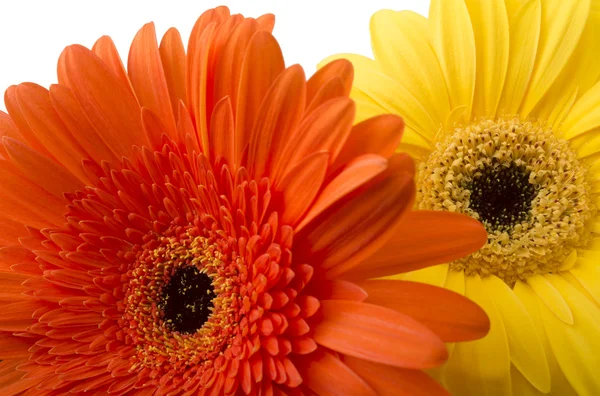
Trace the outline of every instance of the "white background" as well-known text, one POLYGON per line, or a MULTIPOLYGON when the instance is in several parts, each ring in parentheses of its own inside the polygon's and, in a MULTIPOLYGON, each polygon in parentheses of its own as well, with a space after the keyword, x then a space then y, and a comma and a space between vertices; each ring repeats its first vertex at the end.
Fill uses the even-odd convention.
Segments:
POLYGON ((222 4, 228 6, 232 12, 254 17, 270 12, 276 15, 274 34, 282 48, 287 64, 301 63, 308 76, 314 72, 316 64, 325 57, 334 53, 349 52, 370 55, 369 20, 374 11, 385 8, 397 10, 408 9, 427 15, 429 0, 215 0, 176 1, 158 0, 106 0, 102 1, 80 0, 0 0, 0 109, 4 111, 3 94, 8 86, 26 81, 34 82, 46 87, 56 82, 56 63, 61 52, 66 45, 78 43, 90 48, 101 35, 110 35, 114 41, 125 65, 129 46, 138 29, 149 21, 155 21, 159 42, 163 33, 171 26, 177 27, 186 43, 193 25, 199 15, 205 10, 222 4))

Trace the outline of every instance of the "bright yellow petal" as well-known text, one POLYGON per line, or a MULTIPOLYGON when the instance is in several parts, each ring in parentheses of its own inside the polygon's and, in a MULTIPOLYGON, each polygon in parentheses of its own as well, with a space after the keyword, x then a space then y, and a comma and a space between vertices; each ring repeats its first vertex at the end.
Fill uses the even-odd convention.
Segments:
POLYGON ((526 379, 520 371, 513 365, 511 367, 511 376, 512 394, 516 396, 544 396, 546 393, 541 392, 526 379))
POLYGON ((463 0, 432 0, 429 13, 429 24, 432 46, 438 59, 447 84, 450 97, 451 109, 463 105, 467 106, 465 115, 468 120, 471 116, 476 76, 476 50, 473 29, 467 8, 463 0))
POLYGON ((513 19, 512 18, 519 10, 527 0, 505 0, 505 2, 507 13, 509 20, 513 19))
POLYGON ((473 28, 477 53, 476 60, 477 69, 476 76, 475 94, 473 104, 473 115, 479 116, 494 117, 505 81, 509 56, 509 24, 505 5, 503 0, 490 1, 472 0, 466 0, 466 2, 473 28))
POLYGON ((443 286, 445 282, 448 272, 448 264, 442 264, 425 268, 405 274, 403 280, 410 281, 425 283, 436 286, 443 286))
POLYGON ((536 331, 532 320, 522 304, 508 285, 495 276, 489 276, 481 280, 488 294, 493 301, 501 316, 506 329, 509 346, 511 361, 537 389, 545 393, 550 391, 551 382, 549 370, 541 341, 536 331))
POLYGON ((356 106, 356 116, 354 122, 356 124, 361 122, 369 118, 379 115, 383 114, 387 114, 387 110, 376 104, 370 100, 364 100, 354 99, 356 106))
POLYGON ((552 312, 562 321, 567 324, 573 324, 573 316, 568 304, 565 301, 562 296, 550 282, 544 277, 540 275, 535 275, 528 278, 527 282, 548 308, 552 312))
POLYGON ((590 12, 587 23, 577 46, 564 69, 550 89, 531 114, 536 119, 549 120, 551 124, 556 126, 561 123, 573 105, 578 93, 585 93, 595 84, 600 74, 600 67, 598 67, 598 55, 600 51, 600 12, 590 12))
POLYGON ((581 395, 597 395, 600 390, 600 376, 598 376, 598 369, 600 365, 600 311, 597 307, 559 275, 546 275, 552 284, 564 297, 573 312, 574 322, 573 326, 565 325, 543 305, 540 306, 543 322, 553 351, 562 370, 572 386, 581 395))
POLYGON ((564 68, 576 48, 588 18, 590 7, 590 0, 565 1, 561 0, 545 0, 542 7, 542 23, 536 61, 530 85, 521 107, 520 114, 524 117, 528 116, 556 80, 559 75, 564 68))
POLYGON ((509 61, 507 73, 503 91, 498 108, 498 113, 512 115, 517 113, 528 86, 534 68, 541 26, 541 4, 540 0, 530 0, 516 12, 510 21, 510 30, 509 61))
POLYGON ((510 394, 511 385, 510 378, 510 360, 507 336, 501 315, 489 297, 488 293, 479 276, 467 276, 466 281, 466 296, 474 301, 484 309, 490 318, 491 326, 490 331, 487 336, 480 340, 456 344, 452 353, 452 357, 448 362, 443 374, 443 383, 452 394, 461 395, 505 395, 510 394))
POLYGON ((570 139, 600 127, 600 82, 599 82, 581 96, 574 105, 564 122, 562 126, 563 136, 566 139, 570 139))
MULTIPOLYGON (((519 299, 532 319, 538 335, 542 341, 551 375, 551 394, 559 396, 577 396, 577 395, 565 377, 550 346, 540 311, 540 306, 544 304, 529 285, 523 282, 517 282, 513 290, 515 294, 519 299)), ((519 393, 514 393, 515 396, 519 395, 519 393)))
MULTIPOLYGON (((354 72, 353 92, 358 100, 368 101, 381 107, 385 112, 399 115, 403 117, 407 126, 425 138, 433 137, 441 125, 433 120, 428 112, 414 95, 419 93, 409 91, 390 77, 384 74, 374 60, 360 55, 346 54, 338 54, 328 57, 319 64, 319 68, 334 60, 341 59, 347 59, 353 64, 354 72)), ((362 112, 361 108, 357 106, 357 119, 363 120, 367 118, 362 112)))
POLYGON ((372 47, 375 58, 380 64, 381 69, 409 91, 417 95, 423 106, 430 111, 431 118, 438 124, 442 122, 450 111, 450 107, 446 85, 444 78, 437 59, 430 45, 429 39, 428 22, 425 17, 411 11, 399 11, 382 10, 377 12, 372 16, 370 26, 372 47))
POLYGON ((599 305, 600 303, 600 267, 597 258, 580 257, 577 261, 576 265, 570 270, 570 272, 599 305))

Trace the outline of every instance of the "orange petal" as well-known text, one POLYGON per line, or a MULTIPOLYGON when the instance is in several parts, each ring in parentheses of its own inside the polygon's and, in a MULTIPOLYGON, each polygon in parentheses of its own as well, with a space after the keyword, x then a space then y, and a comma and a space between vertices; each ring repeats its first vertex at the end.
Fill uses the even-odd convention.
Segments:
POLYGON ((341 78, 336 77, 331 79, 326 83, 322 86, 312 99, 310 103, 307 100, 307 104, 306 113, 308 114, 314 111, 320 106, 330 100, 346 96, 344 92, 345 91, 344 84, 341 78))
POLYGON ((489 330, 489 320, 484 310, 470 300, 459 294, 449 290, 421 283, 397 280, 368 280, 359 284, 368 294, 366 302, 386 307, 395 310, 411 317, 424 324, 436 334, 445 342, 458 342, 479 339, 486 335, 489 330))
POLYGON ((447 351, 442 341, 430 330, 410 317, 388 308, 354 301, 336 300, 322 300, 320 313, 324 319, 315 327, 313 337, 317 343, 321 345, 343 354, 378 363, 406 368, 419 369, 435 367, 444 363, 448 356, 447 351))
POLYGON ((130 88, 131 94, 134 94, 133 88, 125 70, 124 66, 113 41, 109 36, 103 36, 97 40, 92 48, 92 52, 100 58, 108 68, 121 82, 125 86, 130 88))
POLYGON ((281 174, 286 164, 297 162, 306 156, 318 151, 327 151, 331 153, 330 164, 335 161, 351 130, 355 112, 354 102, 348 98, 343 97, 329 101, 304 118, 295 133, 291 134, 287 140, 282 157, 282 161, 274 167, 272 174, 276 177, 281 174))
POLYGON ((356 284, 348 281, 335 279, 330 281, 323 281, 315 284, 315 289, 310 291, 321 300, 351 300, 361 302, 365 300, 368 296, 365 290, 356 284))
POLYGON ((165 128, 165 132, 172 137, 176 137, 176 127, 166 79, 158 47, 154 25, 153 23, 148 23, 138 31, 132 43, 129 54, 128 63, 128 74, 140 105, 149 109, 157 116, 161 123, 165 128))
MULTIPOLYGON (((62 192, 71 192, 83 186, 77 181, 74 175, 81 180, 86 182, 90 180, 81 166, 81 161, 88 157, 86 153, 76 139, 71 134, 60 118, 52 103, 48 90, 40 86, 30 83, 24 83, 17 86, 17 98, 24 117, 38 139, 56 160, 66 168, 70 174, 63 177, 72 179, 73 188, 62 192)), ((67 173, 63 168, 61 173, 67 173)))
POLYGON ((425 373, 418 370, 403 369, 366 361, 349 356, 345 356, 343 362, 360 376, 380 395, 389 395, 440 396, 450 396, 450 394, 439 384, 425 373))
POLYGON ((147 138, 150 143, 150 148, 158 150, 162 147, 162 135, 165 133, 166 129, 163 125, 159 117, 151 110, 145 107, 141 107, 141 114, 142 122, 147 138))
POLYGON ((303 384, 318 395, 322 396, 365 395, 365 396, 378 394, 363 380, 337 357, 321 348, 309 355, 300 355, 295 360, 296 365, 302 376, 303 380, 303 384))
POLYGON ((256 19, 258 23, 260 30, 264 30, 269 32, 271 33, 274 27, 275 21, 275 16, 272 14, 268 13, 263 15, 256 19))
POLYGON ((210 131, 211 145, 210 143, 212 160, 216 160, 219 157, 226 159, 229 164, 234 164, 234 126, 233 111, 229 97, 225 96, 215 106, 211 119, 210 131))
POLYGON ((328 184, 324 188, 317 200, 311 207, 310 211, 296 228, 295 231, 297 233, 313 220, 336 202, 365 184, 371 181, 377 176, 383 173, 387 168, 387 160, 379 156, 373 155, 366 155, 364 156, 355 158, 347 167, 328 184))
POLYGON ((89 157, 99 164, 103 161, 110 163, 113 167, 117 167, 120 159, 102 139, 101 135, 91 123, 86 116, 83 109, 71 91, 67 87, 56 84, 50 87, 50 99, 55 109, 65 126, 76 140, 89 157))
POLYGON ((329 155, 327 152, 317 152, 305 158, 300 162, 289 169, 288 173, 283 177, 281 181, 274 186, 276 191, 282 192, 283 203, 284 209, 281 215, 281 220, 282 224, 292 225, 296 223, 306 211, 315 198, 320 189, 326 174, 329 155))
POLYGON ((348 61, 344 59, 340 59, 329 63, 313 74, 307 83, 307 107, 317 108, 319 104, 325 103, 325 100, 316 100, 320 96, 325 96, 320 92, 333 80, 340 81, 342 89, 339 96, 348 96, 351 90, 354 73, 352 64, 348 61))
POLYGON ((232 108, 236 108, 242 65, 245 53, 251 38, 258 29, 257 21, 253 19, 244 19, 233 31, 224 45, 220 56, 215 67, 214 90, 215 101, 219 101, 226 96, 230 97, 232 108))
POLYGON ((24 141, 23 136, 20 134, 18 129, 8 114, 0 110, 0 137, 6 136, 14 139, 24 141))
POLYGON ((2 141, 11 160, 28 179, 60 200, 63 198, 63 194, 77 191, 84 188, 84 184, 65 169, 55 162, 40 154, 23 143, 5 136, 2 141))
POLYGON ((41 153, 48 155, 51 155, 34 133, 25 118, 17 98, 17 86, 14 85, 7 88, 5 92, 4 99, 6 107, 13 125, 17 127, 18 133, 27 144, 41 153))
POLYGON ((259 107, 276 78, 282 73, 285 67, 282 53, 278 43, 272 35, 265 31, 259 31, 253 35, 247 47, 242 64, 241 74, 239 82, 239 89, 235 112, 236 122, 235 126, 236 134, 235 148, 236 164, 239 164, 243 153, 250 140, 251 132, 258 114, 259 107))
POLYGON ((28 358, 31 354, 28 350, 34 343, 35 339, 32 340, 27 338, 13 336, 12 334, 0 332, 0 360, 8 360, 13 359, 28 358))
POLYGON ((6 161, 0 161, 0 214, 15 221, 41 229, 53 225, 63 225, 64 221, 63 215, 66 211, 66 202, 60 200, 43 189, 22 176, 14 165, 6 161))
POLYGON ((140 109, 136 99, 129 90, 106 66, 99 58, 86 48, 79 45, 73 45, 66 48, 60 56, 58 68, 59 76, 59 83, 65 85, 69 88, 80 103, 88 119, 107 146, 120 157, 130 155, 134 145, 142 146, 148 144, 141 122, 140 109))
POLYGON ((359 264, 382 246, 393 234, 404 213, 412 206, 415 194, 413 175, 411 171, 407 172, 403 165, 406 155, 401 154, 391 158, 387 171, 371 183, 364 185, 352 194, 351 199, 347 198, 329 208, 314 221, 312 226, 305 228, 298 238, 298 249, 294 252, 301 257, 306 252, 312 252, 311 260, 321 260, 321 267, 327 271, 327 278, 332 279, 359 264))
MULTIPOLYGON (((303 111, 306 93, 304 72, 300 66, 294 65, 284 71, 279 75, 266 94, 256 116, 249 142, 248 161, 249 172, 256 181, 265 176, 269 176, 271 166, 275 166, 279 161, 284 161, 289 165, 296 165, 296 162, 289 158, 281 157, 281 152, 289 137, 295 130, 300 121, 303 111)), ((302 156, 301 161, 306 157, 302 156)))
POLYGON ((487 241, 487 234, 483 226, 473 218, 452 212, 438 211, 411 211, 405 216, 391 239, 366 261, 345 275, 349 278, 358 279, 373 278, 392 275, 411 271, 433 265, 449 262, 465 256, 474 252, 483 246, 487 241))
POLYGON ((387 158, 393 154, 400 143, 404 129, 404 122, 401 118, 391 114, 385 114, 370 118, 354 126, 351 131, 340 153, 330 170, 334 172, 344 166, 350 161, 358 156, 371 153, 380 155, 387 158))
POLYGON ((5 245, 10 245, 18 243, 18 238, 26 236, 27 232, 25 226, 21 223, 10 219, 4 216, 0 216, 0 230, 3 230, 0 234, 0 246, 5 245))
POLYGON ((185 49, 179 31, 174 28, 170 28, 163 37, 160 43, 159 50, 169 94, 173 114, 177 114, 180 100, 186 103, 185 69, 186 65, 186 58, 185 49))

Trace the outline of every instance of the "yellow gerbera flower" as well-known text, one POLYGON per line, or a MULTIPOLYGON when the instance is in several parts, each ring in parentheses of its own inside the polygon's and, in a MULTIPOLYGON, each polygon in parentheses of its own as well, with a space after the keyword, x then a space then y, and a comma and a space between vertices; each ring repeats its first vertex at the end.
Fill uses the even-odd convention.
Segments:
POLYGON ((489 335, 482 340, 452 346, 449 362, 433 375, 456 395, 600 395, 600 249, 600 135, 600 0, 432 0, 428 19, 412 12, 381 10, 370 20, 374 60, 357 55, 341 54, 326 60, 345 57, 353 62, 356 74, 352 95, 357 102, 359 120, 381 113, 395 113, 404 116, 407 126, 400 150, 408 152, 418 160, 419 208, 464 212, 483 222, 489 234, 488 244, 479 252, 456 262, 399 275, 404 279, 441 285, 464 294, 483 306, 493 323, 489 335))

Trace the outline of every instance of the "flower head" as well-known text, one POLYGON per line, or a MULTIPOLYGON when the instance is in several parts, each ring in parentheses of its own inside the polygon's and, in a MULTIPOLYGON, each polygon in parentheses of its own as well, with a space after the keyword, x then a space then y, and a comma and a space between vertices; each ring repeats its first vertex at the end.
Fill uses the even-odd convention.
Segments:
POLYGON ((418 159, 416 207, 467 214, 483 222, 488 232, 488 242, 480 251, 446 265, 413 272, 397 278, 422 281, 460 292, 482 305, 492 320, 490 334, 480 341, 454 346, 447 364, 435 374, 450 391, 458 395, 503 394, 598 394, 600 383, 595 369, 600 361, 600 347, 596 341, 600 335, 600 267, 597 250, 599 240, 598 183, 600 108, 600 70, 597 56, 600 40, 600 10, 598 1, 432 0, 428 19, 408 11, 395 12, 383 9, 370 20, 374 60, 354 55, 334 56, 352 60, 356 75, 352 95, 357 103, 358 120, 385 112, 403 115, 408 126, 399 148, 418 159))
POLYGON ((4 96, 9 114, 0 113, 1 148, 0 173, 0 287, 0 385, 3 395, 113 394, 118 395, 206 395, 314 393, 375 394, 390 389, 441 391, 440 387, 418 370, 442 364, 447 355, 443 342, 476 339, 487 332, 487 319, 482 310, 462 296, 440 289, 399 281, 365 281, 371 267, 390 274, 404 266, 423 266, 464 256, 484 244, 486 231, 475 220, 463 215, 407 214, 415 196, 413 162, 404 154, 392 154, 403 130, 403 120, 394 116, 377 117, 352 127, 355 108, 348 96, 354 71, 348 61, 335 62, 306 81, 300 66, 285 67, 280 49, 272 34, 273 16, 249 20, 222 7, 207 12, 195 23, 186 53, 178 32, 171 28, 158 45, 152 23, 142 27, 133 42, 126 72, 111 40, 104 36, 89 50, 80 46, 69 46, 59 58, 58 83, 48 90, 31 83, 10 87, 4 96), (448 239, 451 227, 464 231, 464 240, 447 250, 421 250, 426 240, 448 239), (374 252, 398 229, 411 233, 391 251, 374 252), (367 134, 379 134, 387 139, 364 145, 367 134))

